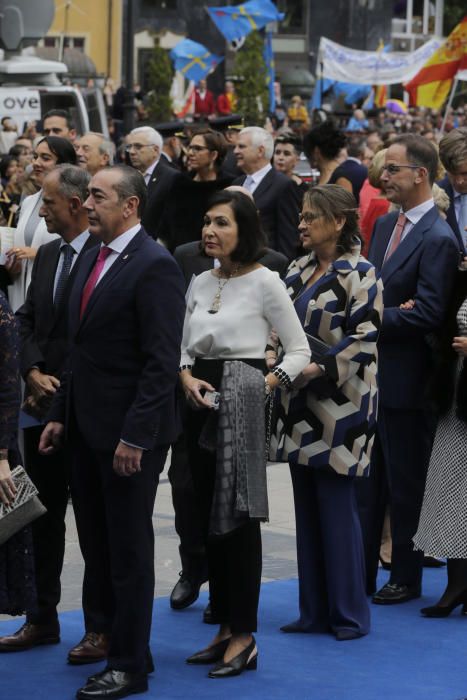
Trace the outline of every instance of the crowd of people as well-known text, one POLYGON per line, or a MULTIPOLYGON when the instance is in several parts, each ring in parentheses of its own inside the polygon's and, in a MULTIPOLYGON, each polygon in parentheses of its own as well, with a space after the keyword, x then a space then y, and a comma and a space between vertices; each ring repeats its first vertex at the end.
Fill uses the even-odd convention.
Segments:
MULTIPOLYGON (((23 461, 48 512, 0 546, 0 612, 27 615, 18 631, 0 638, 0 652, 17 652, 60 642, 59 604, 67 503, 71 495, 84 567, 83 592, 84 636, 67 654, 70 665, 107 661, 104 670, 89 677, 77 694, 78 699, 120 697, 145 691, 154 668, 150 645, 154 581, 154 538, 152 518, 159 476, 168 460, 182 571, 169 599, 173 610, 183 610, 197 600, 202 583, 209 581, 210 598, 203 621, 219 626, 209 642, 185 661, 209 666, 209 678, 227 678, 258 667, 257 614, 261 583, 261 522, 268 519, 266 458, 289 463, 295 504, 299 588, 298 617, 281 628, 284 633, 330 632, 338 641, 355 640, 371 632, 370 604, 395 605, 421 596, 423 566, 447 566, 447 585, 438 602, 421 610, 425 617, 444 617, 461 604, 467 611, 466 488, 465 476, 467 317, 467 128, 463 111, 438 139, 438 114, 396 121, 389 112, 353 116, 354 130, 344 130, 333 117, 310 128, 297 99, 290 117, 296 129, 242 125, 238 115, 213 116, 218 107, 200 84, 198 108, 204 103, 209 122, 137 126, 118 143, 99 133, 77 134, 69 114, 54 109, 24 135, 4 128, 7 149, 1 161, 3 225, 14 226, 13 243, 2 247, 0 314, 0 501, 10 508, 16 495, 11 470, 23 461), (377 591, 376 579, 380 561, 391 572, 388 581, 377 591), (305 159, 315 174, 311 183, 298 167, 305 159), (391 546, 381 549, 387 529, 391 546)), ((230 113, 235 108, 232 90, 223 96, 230 113)))

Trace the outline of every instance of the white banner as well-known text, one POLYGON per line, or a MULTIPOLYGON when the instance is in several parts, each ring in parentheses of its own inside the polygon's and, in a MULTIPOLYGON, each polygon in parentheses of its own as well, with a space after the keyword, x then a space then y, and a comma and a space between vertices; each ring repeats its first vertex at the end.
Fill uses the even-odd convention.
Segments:
POLYGON ((29 121, 41 119, 41 107, 39 90, 35 89, 14 86, 12 87, 0 87, 0 115, 11 117, 16 123, 21 134, 29 121))
POLYGON ((376 51, 372 52, 350 49, 325 38, 321 36, 319 51, 319 62, 323 65, 322 77, 333 80, 349 83, 371 85, 385 85, 407 82, 418 73, 418 72, 444 41, 440 39, 432 39, 413 52, 405 53, 376 51))

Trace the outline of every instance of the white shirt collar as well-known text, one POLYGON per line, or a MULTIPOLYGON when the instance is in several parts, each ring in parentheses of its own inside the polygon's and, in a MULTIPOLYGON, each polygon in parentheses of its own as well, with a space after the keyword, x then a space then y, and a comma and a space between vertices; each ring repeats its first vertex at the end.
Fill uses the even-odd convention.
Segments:
POLYGON ((259 170, 254 173, 250 175, 250 177, 257 186, 267 174, 271 169, 272 171, 272 167, 270 163, 268 163, 268 164, 259 170))
POLYGON ((154 170, 159 162, 160 158, 159 158, 153 162, 147 169, 144 174, 144 177, 146 181, 148 181, 152 175, 154 170))
MULTIPOLYGON (((74 250, 77 255, 80 254, 90 235, 89 231, 85 230, 75 238, 69 244, 74 250)), ((60 250, 66 245, 68 245, 66 241, 62 239, 62 241, 60 244, 60 250)))
MULTIPOLYGON (((134 237, 141 229, 141 224, 139 223, 126 231, 121 234, 108 244, 107 243, 107 247, 111 249, 114 253, 120 254, 126 247, 134 237)), ((102 244, 102 246, 106 244, 102 244)))
POLYGON ((417 224, 420 220, 434 205, 434 200, 435 199, 431 198, 409 210, 403 212, 412 225, 417 224))

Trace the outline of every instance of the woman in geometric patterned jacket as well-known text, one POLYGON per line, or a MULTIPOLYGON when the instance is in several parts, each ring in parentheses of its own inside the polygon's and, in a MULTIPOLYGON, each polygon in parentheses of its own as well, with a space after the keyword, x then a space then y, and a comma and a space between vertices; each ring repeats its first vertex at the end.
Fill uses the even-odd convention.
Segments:
POLYGON ((357 638, 369 633, 370 617, 366 596, 363 546, 354 490, 354 479, 367 475, 374 436, 377 407, 377 342, 383 309, 381 281, 377 279, 374 267, 361 255, 356 202, 352 194, 337 185, 325 185, 312 188, 305 194, 299 228, 302 244, 308 254, 291 263, 284 281, 306 333, 326 344, 322 355, 306 367, 289 392, 280 390, 276 433, 272 441, 273 458, 289 462, 293 485, 296 520, 300 618, 281 628, 285 632, 332 632, 339 641, 357 638))

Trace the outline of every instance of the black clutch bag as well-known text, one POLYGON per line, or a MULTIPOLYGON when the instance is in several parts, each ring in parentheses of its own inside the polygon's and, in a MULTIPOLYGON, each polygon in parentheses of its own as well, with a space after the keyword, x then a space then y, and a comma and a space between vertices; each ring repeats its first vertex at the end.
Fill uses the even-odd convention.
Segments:
POLYGON ((16 494, 15 499, 11 505, 6 505, 0 502, 0 546, 9 539, 16 533, 46 512, 46 509, 38 498, 38 493, 37 489, 29 477, 21 466, 17 466, 11 473, 12 478, 16 488, 16 494))
POLYGON ((331 347, 331 346, 327 344, 319 339, 306 333, 306 337, 308 342, 311 353, 311 362, 314 362, 318 364, 322 364, 323 358, 327 354, 331 347))

